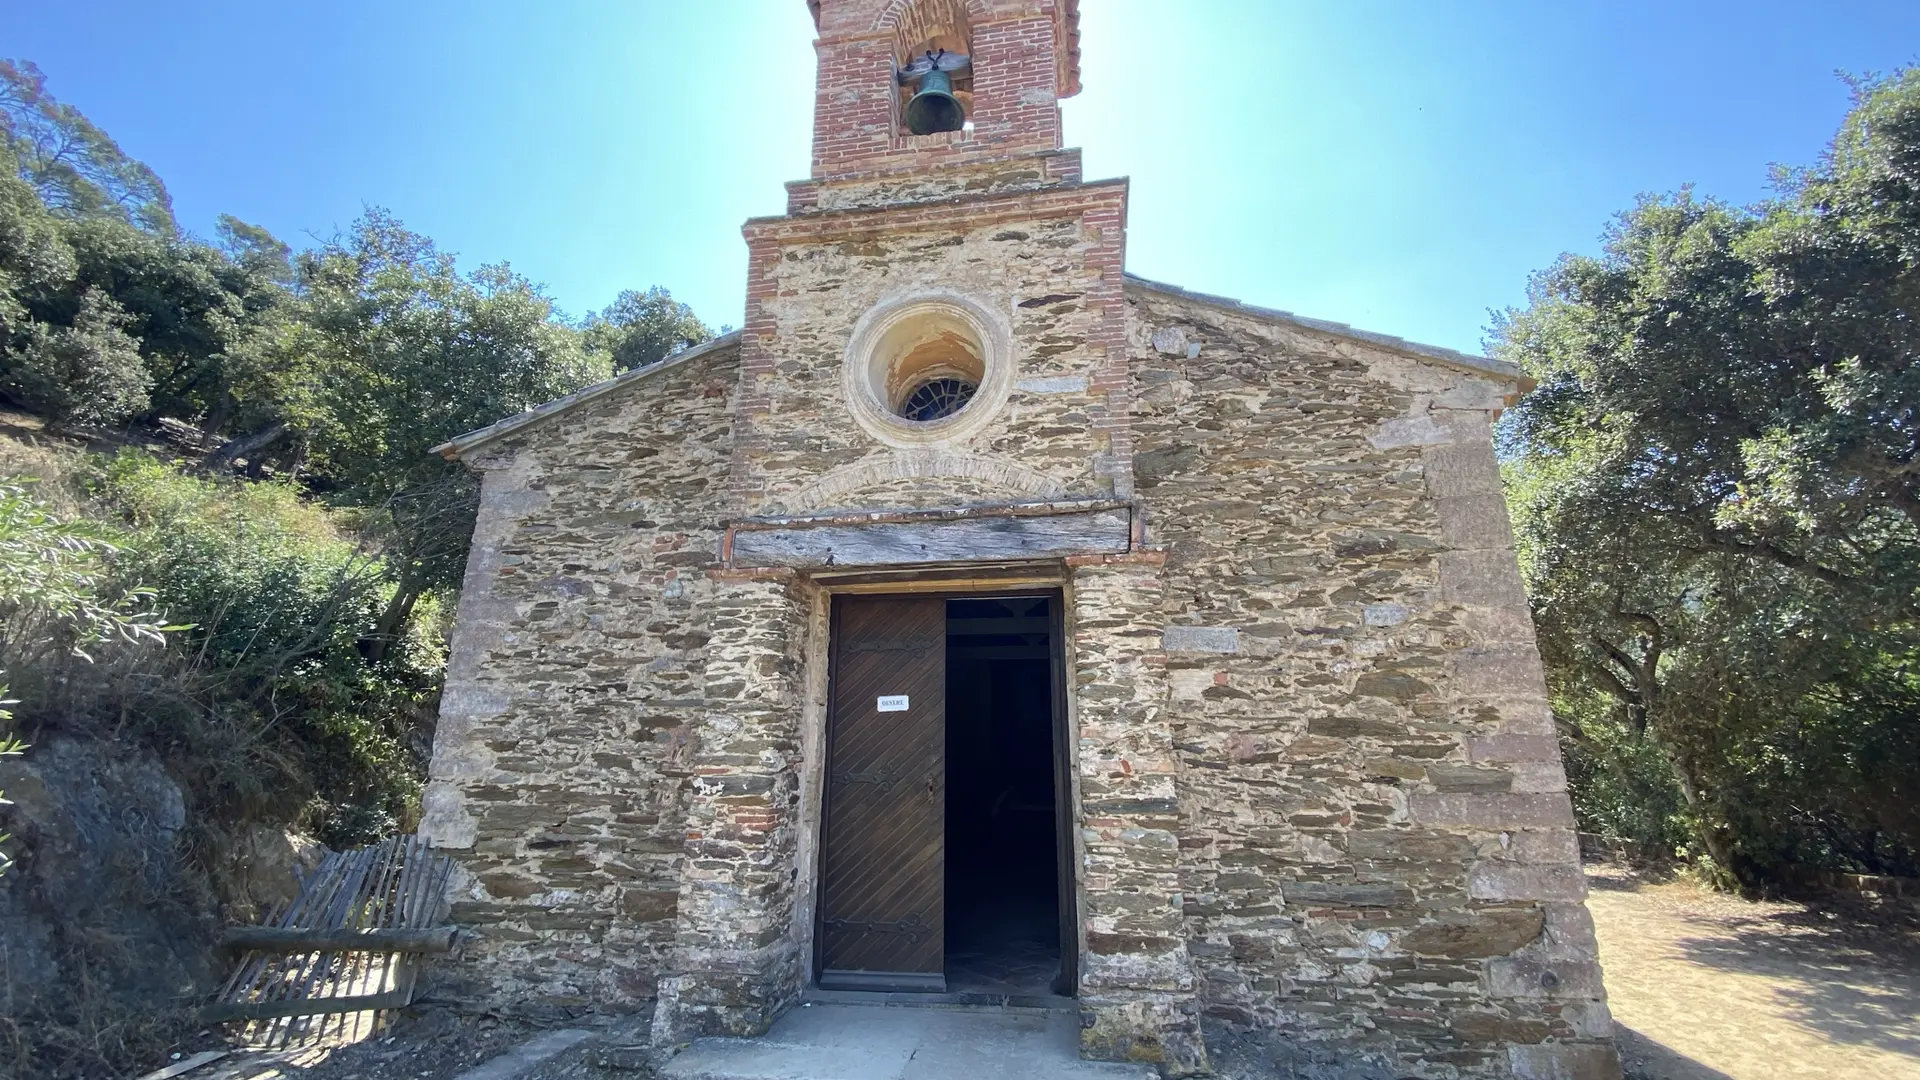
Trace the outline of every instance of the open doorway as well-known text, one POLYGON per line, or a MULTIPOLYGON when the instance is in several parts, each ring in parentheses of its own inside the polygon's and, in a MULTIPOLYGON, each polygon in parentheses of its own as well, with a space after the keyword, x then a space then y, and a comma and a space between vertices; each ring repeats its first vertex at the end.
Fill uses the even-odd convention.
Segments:
POLYGON ((1066 822, 1061 810, 1065 776, 1060 713, 1063 701, 1057 596, 1040 595, 954 599, 947 601, 945 863, 947 987, 951 992, 1026 995, 1073 992, 1072 924, 1062 899, 1070 902, 1072 886, 1061 851, 1066 822))

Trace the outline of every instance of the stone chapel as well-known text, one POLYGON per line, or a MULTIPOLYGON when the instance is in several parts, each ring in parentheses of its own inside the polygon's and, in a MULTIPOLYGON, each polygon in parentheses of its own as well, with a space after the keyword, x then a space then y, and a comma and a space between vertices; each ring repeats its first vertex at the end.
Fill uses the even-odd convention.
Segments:
POLYGON ((743 329, 449 442, 440 451, 480 472, 483 495, 454 636, 421 831, 461 860, 454 915, 477 939, 442 975, 500 1004, 652 1014, 656 1042, 758 1032, 813 994, 921 995, 956 1006, 1037 997, 1079 1010, 1085 1057, 1153 1061, 1166 1076, 1204 1074, 1225 1048, 1312 1076, 1618 1078, 1569 801, 1488 426, 1530 384, 1507 364, 1150 282, 1125 273, 1126 180, 1084 180, 1079 151, 1063 148, 1059 100, 1079 91, 1077 0, 811 0, 818 64, 811 177, 789 184, 786 214, 747 221, 748 285, 743 329))

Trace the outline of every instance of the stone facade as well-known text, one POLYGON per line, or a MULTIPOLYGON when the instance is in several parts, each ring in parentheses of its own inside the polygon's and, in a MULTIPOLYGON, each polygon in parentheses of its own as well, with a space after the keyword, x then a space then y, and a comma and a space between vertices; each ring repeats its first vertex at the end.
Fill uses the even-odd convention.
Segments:
POLYGON ((819 0, 821 75, 814 177, 791 186, 789 215, 748 222, 749 292, 743 331, 447 445, 484 475, 482 507, 456 631, 423 831, 464 858, 456 914, 478 941, 445 975, 501 1003, 610 1011, 653 1009, 657 1040, 762 1032, 810 986, 830 597, 847 589, 1048 586, 1065 600, 1074 885, 1084 1052, 1192 1075, 1219 1063, 1244 1075, 1617 1078, 1567 796, 1491 447, 1490 420, 1524 387, 1519 372, 1482 360, 1124 277, 1125 183, 1081 181, 1078 155, 1058 147, 1058 99, 1077 85, 1068 0, 819 0), (986 391, 961 426, 876 432, 845 396, 872 320, 917 304, 948 305, 982 327, 986 391), (974 42, 973 131, 904 137, 891 125, 892 62, 908 37, 938 34, 974 42), (871 540, 784 560, 766 534, 871 540), (992 534, 993 558, 955 543, 992 534))
POLYGON ((1408 359, 1405 353, 1144 285, 1129 291, 1137 486, 1167 557, 1162 581, 1167 701, 1181 793, 1180 868, 1190 947, 1213 1019, 1270 1034, 1274 1058, 1372 1063, 1381 1076, 1399 1076, 1411 1060, 1489 1074, 1544 1075, 1542 1060, 1609 1067, 1609 1034, 1568 799, 1492 451, 1489 421, 1515 387, 1512 377, 1408 359))
POLYGON ((696 734, 705 726, 715 597, 705 570, 719 541, 716 524, 726 493, 738 348, 730 342, 628 382, 574 410, 566 423, 538 427, 467 459, 482 472, 482 508, 459 605, 421 829, 439 845, 462 850, 467 880, 454 905, 454 919, 484 932, 458 976, 489 992, 562 1008, 632 1008, 650 999, 675 942, 696 734))

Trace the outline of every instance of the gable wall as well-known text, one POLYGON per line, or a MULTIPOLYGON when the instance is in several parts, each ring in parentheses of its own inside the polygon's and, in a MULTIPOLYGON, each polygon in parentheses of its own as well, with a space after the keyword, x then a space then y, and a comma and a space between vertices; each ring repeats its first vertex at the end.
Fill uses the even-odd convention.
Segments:
POLYGON ((726 349, 641 378, 550 423, 486 449, 473 464, 483 472, 482 504, 454 634, 422 830, 438 846, 459 849, 464 875, 452 918, 480 934, 452 975, 480 997, 527 1007, 630 1008, 653 996, 657 972, 672 945, 686 818, 684 783, 705 698, 711 566, 726 492, 738 350, 726 349))
POLYGON ((1136 288, 1129 291, 1136 480, 1155 544, 1166 547, 1164 608, 1171 728, 1180 757, 1182 890, 1216 1065, 1338 1062, 1377 1075, 1606 1075, 1612 1053, 1570 811, 1490 444, 1489 420, 1511 386, 1367 346, 1136 288))

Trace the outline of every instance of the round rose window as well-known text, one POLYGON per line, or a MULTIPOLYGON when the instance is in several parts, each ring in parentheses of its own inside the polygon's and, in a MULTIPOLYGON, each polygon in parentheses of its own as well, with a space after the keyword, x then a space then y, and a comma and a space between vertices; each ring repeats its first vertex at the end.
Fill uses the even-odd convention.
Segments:
POLYGON ((966 437, 980 429, 1003 404, 1012 381, 1010 339, 1001 319, 982 306, 961 296, 924 296, 876 309, 863 318, 849 343, 844 386, 856 420, 877 438, 897 446, 929 445, 966 437))

